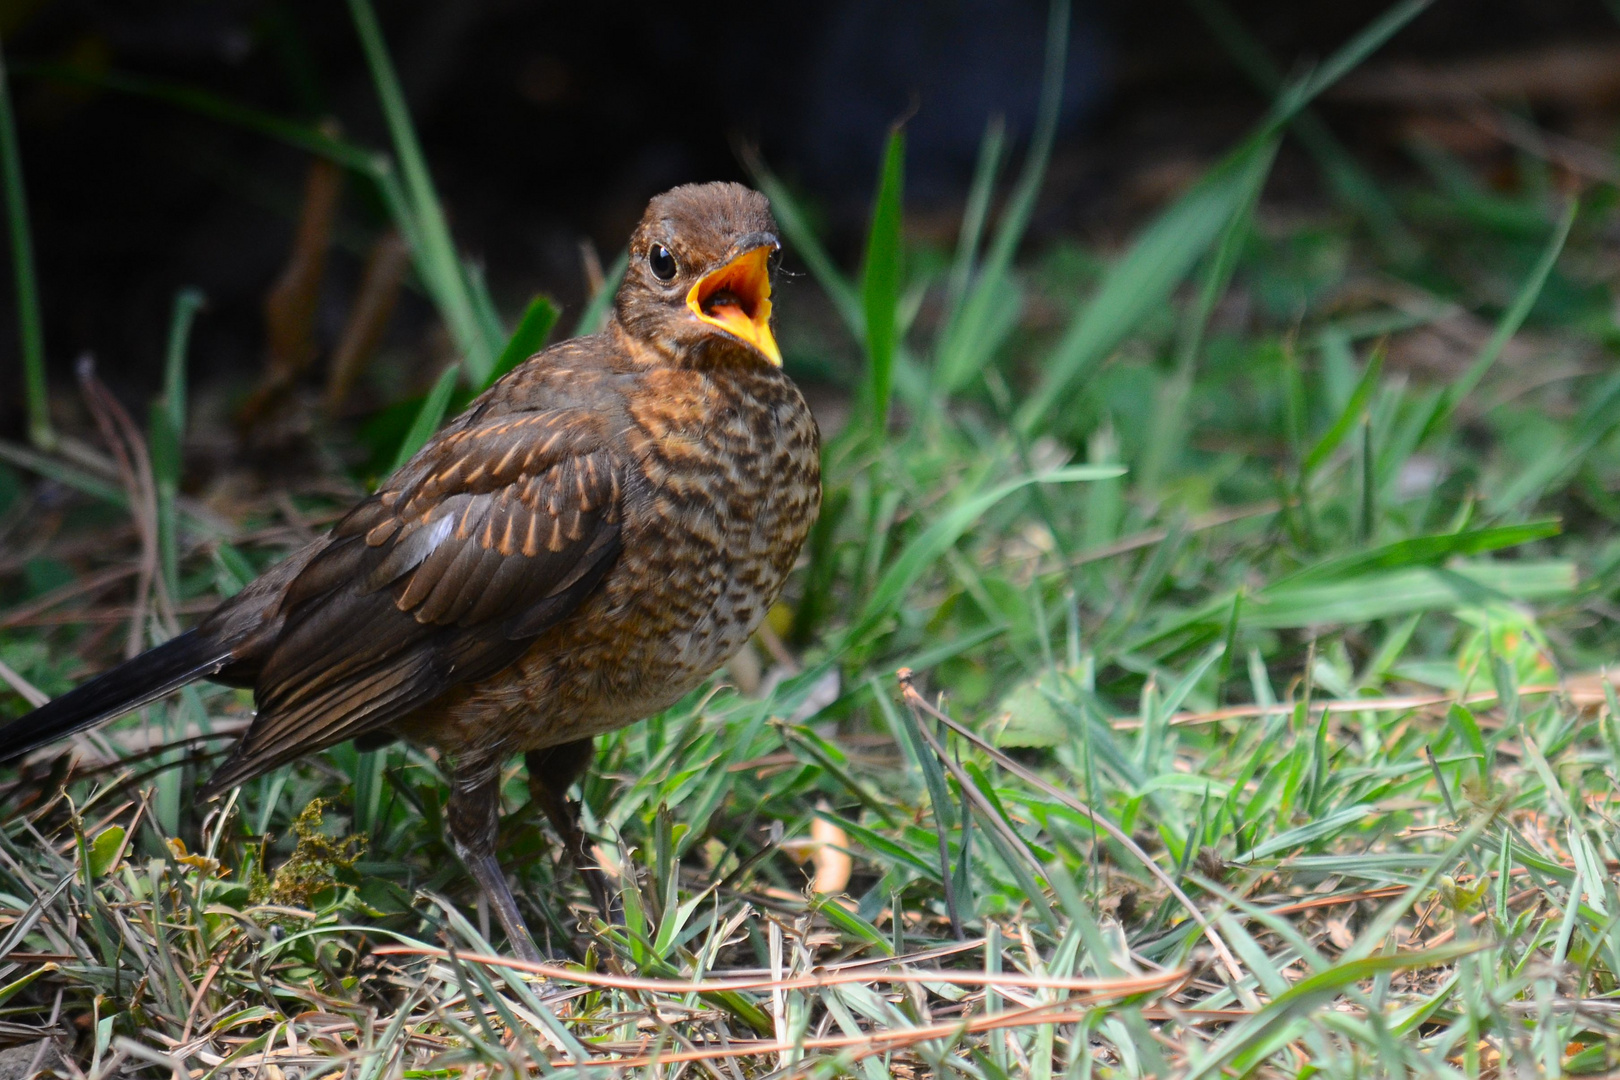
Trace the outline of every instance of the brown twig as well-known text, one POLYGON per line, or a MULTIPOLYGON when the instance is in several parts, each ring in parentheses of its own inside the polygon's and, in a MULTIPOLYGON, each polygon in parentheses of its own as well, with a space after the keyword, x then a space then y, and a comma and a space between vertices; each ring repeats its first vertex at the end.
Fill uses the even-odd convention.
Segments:
POLYGON ((1611 154, 1587 143, 1565 136, 1546 131, 1527 120, 1504 111, 1491 108, 1481 101, 1480 107, 1468 111, 1469 119, 1477 126, 1515 147, 1587 179, 1613 185, 1620 184, 1620 170, 1611 154))
MULTIPOLYGON (((1374 698, 1319 700, 1309 704, 1307 714, 1319 716, 1325 713, 1348 713, 1378 711, 1407 711, 1455 704, 1472 705, 1499 700, 1495 689, 1465 695, 1451 694, 1412 695, 1374 698)), ((1172 726, 1190 726, 1215 723, 1233 719, 1249 719, 1294 713, 1298 703, 1287 702, 1271 705, 1247 704, 1200 712, 1178 712, 1166 721, 1172 726)), ((1602 691, 1566 685, 1535 684, 1519 687, 1520 697, 1564 693, 1577 705, 1597 705, 1605 701, 1602 691)), ((1126 731, 1139 729, 1142 723, 1139 716, 1121 716, 1110 718, 1109 723, 1114 730, 1126 731)))
MULTIPOLYGON (((553 980, 626 991, 674 994, 811 990, 837 985, 885 982, 913 984, 938 983, 965 986, 1004 986, 1017 988, 1062 990, 1105 997, 1126 996, 1159 990, 1184 982, 1191 974, 1186 968, 1148 976, 1118 979, 1069 978, 963 970, 827 970, 783 978, 760 977, 697 980, 659 979, 583 970, 457 950, 453 955, 456 960, 514 969, 553 980)), ((412 955, 450 961, 450 951, 426 946, 384 945, 371 950, 373 955, 412 955)))
POLYGON ((1380 888, 1364 890, 1355 893, 1323 896, 1276 907, 1265 909, 1267 914, 1273 915, 1294 914, 1325 907, 1334 907, 1357 903, 1367 900, 1387 899, 1402 895, 1407 891, 1407 886, 1388 886, 1380 888))
POLYGON ((107 587, 137 573, 137 567, 130 565, 108 567, 85 575, 49 591, 30 602, 19 606, 0 617, 0 628, 7 628, 21 624, 59 605, 88 594, 94 594, 107 587))
POLYGON ((264 300, 263 310, 267 342, 265 371, 260 384, 237 411, 237 422, 247 429, 259 422, 297 382, 316 357, 314 326, 328 252, 345 176, 342 167, 324 158, 314 157, 309 163, 300 217, 284 268, 264 300))
POLYGON ((49 697, 4 662, 0 660, 0 678, 29 703, 31 707, 37 708, 49 701, 49 697))
MULTIPOLYGON (((144 614, 145 608, 136 606, 117 606, 65 612, 47 612, 0 622, 0 627, 47 626, 110 623, 119 623, 144 614)), ((173 606, 171 610, 175 615, 204 613, 213 610, 217 605, 217 599, 204 598, 173 606)))
MULTIPOLYGON (((1085 1019, 1090 1009, 1074 1009, 1071 1002, 1057 1002, 1012 1011, 982 1014, 967 1020, 927 1024, 915 1027, 868 1031, 857 1035, 828 1036, 755 1043, 732 1041, 725 1046, 664 1054, 650 1054, 637 1057, 591 1060, 589 1064, 633 1068, 707 1059, 732 1058, 797 1050, 854 1050, 850 1057, 855 1062, 874 1055, 910 1048, 920 1043, 1006 1029, 1075 1023, 1085 1019)), ((815 1062, 801 1062, 783 1076, 793 1077, 814 1066, 815 1062)))
MULTIPOLYGON (((1156 544, 1168 539, 1171 530, 1162 527, 1124 538, 1108 546, 1080 552, 1066 562, 1070 568, 1110 558, 1156 544)), ((1278 500, 1269 500, 1249 506, 1213 512, 1196 517, 1186 524, 1183 531, 1189 533, 1203 531, 1249 518, 1277 512, 1283 506, 1278 500)))
POLYGON ((128 495, 131 514, 141 546, 134 611, 126 644, 126 657, 133 657, 143 649, 145 614, 151 596, 155 595, 172 633, 178 633, 161 577, 156 573, 159 561, 156 492, 150 459, 144 437, 127 412, 95 374, 93 360, 86 354, 78 363, 77 374, 82 395, 115 462, 120 479, 128 495))
POLYGON ((381 344, 396 306, 411 259, 410 247, 395 229, 390 229, 377 239, 369 254, 358 292, 330 363, 325 404, 328 413, 338 413, 365 368, 367 362, 381 344))

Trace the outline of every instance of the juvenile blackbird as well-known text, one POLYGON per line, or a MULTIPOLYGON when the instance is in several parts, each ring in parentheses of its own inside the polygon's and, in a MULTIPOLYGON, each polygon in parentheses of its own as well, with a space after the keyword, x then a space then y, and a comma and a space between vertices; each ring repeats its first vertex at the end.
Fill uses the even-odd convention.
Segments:
POLYGON ((439 750, 453 777, 446 818, 454 847, 487 896, 519 954, 538 956, 496 857, 500 769, 513 753, 525 753, 532 796, 557 829, 605 916, 609 901, 601 872, 592 868, 568 789, 590 760, 593 737, 668 707, 744 646, 774 602, 820 507, 819 434, 805 401, 784 371, 771 328, 770 261, 780 245, 766 198, 738 184, 681 186, 653 199, 631 239, 628 268, 604 331, 549 347, 502 378, 329 531, 270 570, 190 630, 0 728, 0 761, 122 714, 200 678, 252 689, 257 711, 250 728, 204 789, 215 794, 289 761, 351 738, 375 744, 397 736, 439 750))

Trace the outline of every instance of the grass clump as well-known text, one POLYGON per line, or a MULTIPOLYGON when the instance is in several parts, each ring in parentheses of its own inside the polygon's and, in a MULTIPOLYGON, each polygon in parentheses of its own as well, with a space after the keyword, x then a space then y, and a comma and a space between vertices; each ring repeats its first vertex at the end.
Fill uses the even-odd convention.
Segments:
MULTIPOLYGON (((1359 204, 1282 217, 1261 196, 1282 124, 1421 5, 1403 5, 1280 99, 1255 135, 1114 254, 1064 247, 1016 260, 1047 148, 1038 137, 1002 215, 991 221, 1002 135, 992 126, 961 241, 948 252, 905 240, 902 142, 890 143, 859 281, 823 251, 793 193, 761 170, 787 233, 848 329, 847 352, 796 353, 787 327, 788 364, 842 373, 854 420, 828 444, 825 509, 784 605, 728 676, 646 722, 604 737, 582 790, 586 828, 624 892, 624 925, 596 921, 512 770, 500 850, 551 962, 536 969, 505 959, 441 830, 446 788, 433 758, 411 748, 335 749, 247 784, 219 810, 183 798, 246 719, 238 694, 198 687, 79 744, 77 767, 45 754, 0 790, 0 1040, 61 1044, 87 1076, 403 1075, 1136 1077, 1604 1074, 1620 1062, 1616 804, 1620 794, 1620 698, 1608 673, 1620 638, 1620 398, 1614 280, 1601 268, 1620 208, 1609 186, 1567 199, 1530 158, 1512 189, 1487 188, 1431 148, 1416 155, 1431 178, 1379 193, 1418 252, 1366 223, 1359 204)), ((208 601, 278 554, 271 499, 224 523, 201 513, 143 478, 5 446, 5 459, 77 488, 59 535, 98 532, 98 546, 4 562, 7 682, 63 686, 108 620, 89 581, 151 581, 162 536, 174 537, 172 586, 135 607, 146 638, 189 598, 208 601)), ((0 527, 23 538, 47 489, 5 480, 0 527)), ((325 521, 345 500, 333 484, 295 497, 301 518, 325 521)))
MULTIPOLYGON (((308 907, 314 894, 333 885, 342 877, 351 877, 355 865, 366 852, 367 838, 363 832, 336 839, 320 831, 324 820, 322 811, 327 801, 316 797, 291 822, 296 844, 290 856, 268 877, 260 866, 252 876, 250 898, 253 902, 295 907, 308 907)), ((268 840, 261 847, 261 854, 269 848, 268 840)))

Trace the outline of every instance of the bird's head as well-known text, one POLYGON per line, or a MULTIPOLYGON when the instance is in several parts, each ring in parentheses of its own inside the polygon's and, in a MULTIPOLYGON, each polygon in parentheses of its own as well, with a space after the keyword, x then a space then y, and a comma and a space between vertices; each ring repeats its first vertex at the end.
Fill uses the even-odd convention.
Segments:
POLYGON ((653 198, 631 239, 626 274, 615 300, 615 318, 626 332, 666 357, 684 363, 714 363, 725 357, 751 356, 779 366, 783 361, 771 328, 771 260, 781 246, 766 197, 740 184, 718 182, 680 186, 653 198))

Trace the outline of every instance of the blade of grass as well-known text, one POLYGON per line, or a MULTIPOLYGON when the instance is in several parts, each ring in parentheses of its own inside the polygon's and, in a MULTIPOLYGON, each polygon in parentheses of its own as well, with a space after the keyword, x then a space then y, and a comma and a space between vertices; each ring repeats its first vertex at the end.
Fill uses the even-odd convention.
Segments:
POLYGON ((483 264, 469 258, 462 260, 461 265, 474 313, 482 329, 484 339, 493 348, 495 344, 508 340, 509 334, 500 316, 489 288, 483 264))
POLYGON ((852 626, 843 636, 846 647, 868 638, 898 608, 906 593, 919 576, 969 529, 987 511, 1008 496, 1034 483, 1066 483, 1102 479, 1122 475, 1122 468, 1107 466, 1073 466, 1037 476, 1028 476, 967 498, 945 513, 908 544, 886 570, 869 596, 852 626))
MULTIPOLYGON (((1304 108, 1289 123, 1294 135, 1315 159, 1337 200, 1362 217, 1386 252, 1398 263, 1411 263, 1422 252, 1377 181, 1367 173, 1315 112, 1304 108)), ((1275 95, 1281 92, 1286 81, 1260 42, 1252 36, 1222 0, 1188 0, 1247 77, 1265 93, 1275 95)))
POLYGON ((20 352, 24 374, 30 441, 36 449, 48 451, 55 449, 56 437, 50 420, 41 306, 28 213, 26 192, 13 111, 9 76, 4 57, 0 52, 0 172, 3 178, 16 298, 20 352))
POLYGON ((586 306, 574 331, 574 336, 578 336, 599 333, 605 324, 619 286, 628 267, 628 250, 621 252, 605 273, 602 286, 586 306))
POLYGON ((369 0, 349 0, 349 6, 398 160, 415 229, 406 236, 411 240, 418 270, 428 286, 461 354, 471 385, 480 385, 487 377, 495 361, 494 348, 477 313, 463 266, 457 255, 441 204, 438 198, 377 18, 369 0))
POLYGON ((1209 1049, 1185 1076, 1190 1080, 1230 1074, 1245 1075, 1258 1068, 1266 1059, 1293 1041, 1295 1025, 1312 1012, 1337 999, 1342 991, 1383 972, 1442 966, 1481 949, 1481 944, 1467 941, 1418 952, 1351 959, 1302 979, 1277 996, 1252 1017, 1236 1025, 1209 1049))
POLYGON ((1147 313, 1163 303, 1246 200, 1247 187, 1263 183, 1277 148, 1277 132, 1313 99, 1356 66, 1429 5, 1433 0, 1406 0, 1394 6, 1334 53, 1320 68, 1282 93, 1256 132, 1159 217, 1138 238, 1127 254, 1111 268, 1100 289, 1078 314, 1045 365, 1043 382, 1017 412, 1016 427, 1031 434, 1095 363, 1099 363, 1147 313))
POLYGON ((1286 124, 1314 99, 1366 60, 1401 29, 1429 7, 1435 0, 1402 0, 1388 9, 1292 88, 1280 93, 1267 122, 1273 131, 1286 124))
MULTIPOLYGON (((1576 566, 1568 561, 1479 561, 1438 568, 1414 568, 1325 583, 1287 583, 1246 594, 1239 629, 1282 629, 1358 624, 1425 611, 1447 611, 1505 601, 1547 601, 1569 596, 1577 586, 1576 566)), ((1224 631, 1232 600, 1231 593, 1208 602, 1192 612, 1171 617, 1146 634, 1121 646, 1122 653, 1138 653, 1197 631, 1194 641, 1211 640, 1224 631)))
POLYGON ((904 128, 896 125, 887 139, 866 247, 861 289, 868 365, 861 395, 867 415, 867 438, 873 446, 881 445, 886 435, 898 333, 897 316, 902 273, 902 209, 905 141, 904 128))
POLYGON ((1017 882, 1022 899, 1027 902, 1045 927, 1054 934, 1060 933, 1060 924, 1036 876, 1046 872, 1041 859, 1018 832, 1004 806, 996 796, 994 787, 988 776, 971 764, 964 766, 941 757, 957 777, 961 792, 972 802, 986 822, 985 837, 991 848, 1017 882))
POLYGON ((384 747, 374 751, 354 752, 354 770, 349 774, 352 782, 354 824, 356 831, 375 841, 382 830, 381 806, 383 793, 386 789, 385 776, 392 753, 392 747, 384 747))
POLYGON ((959 312, 947 324, 938 349, 934 377, 937 386, 948 393, 962 389, 988 360, 988 345, 1000 339, 989 331, 1003 310, 1012 260, 1028 226, 1044 178, 1061 113, 1063 82, 1069 35, 1070 7, 1068 0, 1050 0, 1041 89, 1034 128, 1023 167, 1010 195, 976 283, 967 295, 959 312))
POLYGON ((1468 396, 1499 357, 1507 344, 1518 331, 1538 299, 1565 245, 1579 209, 1579 202, 1572 198, 1568 202, 1540 257, 1510 306, 1501 316, 1492 335, 1468 369, 1440 394, 1423 429, 1422 439, 1426 440, 1446 424, 1460 402, 1468 396))
POLYGON ((1173 755, 1171 719, 1210 670, 1225 655, 1225 643, 1216 643, 1157 702, 1149 715, 1144 715, 1139 745, 1139 760, 1147 776, 1161 775, 1169 771, 1169 757, 1173 755))
POLYGON ((542 349, 560 314, 547 296, 536 296, 531 301, 480 389, 486 389, 519 364, 542 349))
POLYGON ((915 765, 924 775, 938 837, 941 879, 953 936, 958 940, 963 940, 962 920, 954 887, 955 878, 949 856, 948 834, 957 824, 954 813, 955 806, 948 797, 946 782, 939 760, 923 741, 923 733, 919 730, 920 719, 914 710, 896 710, 874 675, 869 682, 869 687, 889 728, 896 733, 915 765))
POLYGON ((1005 145, 1005 124, 1001 116, 995 115, 987 122, 960 226, 957 245, 947 286, 944 325, 950 327, 958 317, 971 280, 1005 145))
POLYGON ((1231 217, 1207 267, 1195 308, 1184 320, 1175 374, 1161 390, 1154 420, 1153 437, 1144 455, 1136 482, 1147 493, 1156 491, 1164 474, 1181 452, 1185 439, 1185 415, 1209 318, 1229 285, 1250 230, 1254 205, 1261 193, 1258 184, 1251 191, 1248 203, 1231 217))
POLYGON ((1475 555, 1512 547, 1560 535, 1562 528, 1561 522, 1555 518, 1475 530, 1413 537, 1371 549, 1324 560, 1273 582, 1271 587, 1310 581, 1323 581, 1352 578, 1368 572, 1393 570, 1418 565, 1437 565, 1451 557, 1475 555))
POLYGON ((1595 450, 1606 442, 1620 423, 1620 409, 1615 408, 1620 399, 1620 378, 1610 378, 1603 389, 1594 390, 1583 410, 1580 424, 1562 439, 1547 447, 1539 457, 1508 482, 1491 492, 1486 501, 1486 509, 1492 513, 1503 513, 1519 505, 1533 503, 1558 481, 1581 468, 1595 450))
POLYGON ((1361 805, 1345 807, 1311 821, 1307 824, 1276 835, 1233 860, 1239 863, 1247 863, 1293 848, 1300 847, 1339 832, 1372 815, 1377 811, 1372 807, 1361 805))
POLYGON ((401 444, 389 472, 397 471, 433 436, 442 421, 458 381, 460 370, 458 366, 451 366, 441 374, 417 413, 410 428, 401 444))
MULTIPOLYGON (((0 461, 6 462, 127 511, 129 502, 126 492, 118 486, 89 471, 61 458, 37 452, 25 446, 0 440, 0 461)), ((231 529, 218 518, 202 512, 194 506, 188 508, 184 500, 180 500, 180 511, 189 528, 200 535, 215 539, 226 539, 233 536, 231 529)))
POLYGON ((41 453, 21 445, 0 441, 0 460, 40 475, 69 488, 127 510, 129 503, 126 493, 118 486, 56 457, 41 453))
POLYGON ((852 335, 861 340, 865 338, 863 303, 858 290, 839 269, 816 235, 808 214, 798 199, 777 176, 768 169, 755 150, 744 146, 739 152, 745 167, 756 184, 769 200, 773 213, 795 255, 804 263, 830 299, 852 335))
POLYGON ((244 105, 204 89, 125 72, 88 70, 60 64, 20 64, 15 68, 17 74, 118 92, 165 103, 194 113, 273 138, 297 148, 328 158, 369 178, 392 173, 392 166, 385 154, 335 137, 314 124, 302 123, 244 105))
POLYGON ((166 353, 164 392, 152 405, 148 432, 156 500, 160 569, 170 598, 179 597, 178 518, 176 507, 183 464, 183 446, 187 412, 187 394, 185 365, 190 332, 197 312, 204 304, 203 294, 195 288, 185 288, 176 295, 166 353))
POLYGON ((1372 354, 1348 401, 1333 425, 1321 437, 1306 456, 1301 466, 1300 486, 1307 484, 1311 475, 1324 464, 1351 431, 1363 418, 1373 393, 1377 387, 1387 349, 1381 344, 1372 354))
POLYGON ((1054 408, 1073 393, 1073 388, 1151 312, 1158 310, 1241 209, 1249 205, 1269 173, 1276 148, 1275 136, 1256 138, 1222 162, 1139 235, 1125 256, 1110 268, 1097 292, 1086 302, 1042 367, 1042 381, 1015 414, 1015 427, 1032 436, 1054 408))

